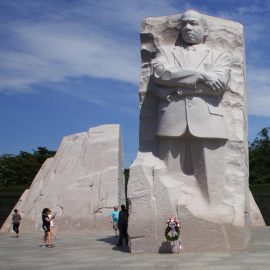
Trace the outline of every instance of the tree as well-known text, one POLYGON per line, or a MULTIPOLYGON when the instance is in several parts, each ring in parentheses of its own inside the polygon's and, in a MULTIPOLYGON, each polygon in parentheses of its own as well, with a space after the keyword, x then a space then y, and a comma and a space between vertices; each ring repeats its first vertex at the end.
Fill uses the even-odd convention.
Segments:
POLYGON ((259 184, 270 183, 270 145, 269 132, 270 128, 266 127, 261 130, 258 134, 254 140, 249 146, 249 156, 250 176, 250 184, 259 184))
POLYGON ((37 150, 34 150, 34 155, 39 163, 42 164, 44 163, 47 158, 52 157, 55 155, 56 151, 51 151, 49 150, 45 147, 37 147, 37 150))
POLYGON ((33 153, 22 151, 17 155, 3 154, 5 155, 0 156, 0 182, 7 184, 25 184, 30 185, 32 182, 35 176, 46 159, 55 155, 56 152, 48 150, 46 147, 39 147, 35 150, 34 148, 33 153))

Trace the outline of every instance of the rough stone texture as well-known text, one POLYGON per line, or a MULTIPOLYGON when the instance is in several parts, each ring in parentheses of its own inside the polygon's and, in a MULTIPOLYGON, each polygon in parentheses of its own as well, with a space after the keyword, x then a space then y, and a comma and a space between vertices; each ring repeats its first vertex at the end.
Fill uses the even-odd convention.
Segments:
MULTIPOLYGON (((59 230, 64 231, 74 230, 105 229, 111 228, 110 220, 110 216, 113 206, 120 205, 125 202, 124 185, 124 177, 122 169, 122 142, 120 125, 103 125, 94 128, 90 128, 88 132, 84 132, 64 137, 55 157, 49 159, 45 162, 35 178, 28 191, 27 189, 19 200, 15 208, 19 209, 22 216, 21 232, 41 230, 41 212, 43 208, 48 207, 52 209, 52 212, 58 212, 54 223, 59 230)), ((1 232, 6 232, 10 230, 10 224, 11 216, 9 216, 1 229, 1 232)))
MULTIPOLYGON (((220 177, 214 184, 209 186, 209 196, 213 198, 212 202, 207 201, 201 192, 203 189, 192 175, 181 175, 169 170, 163 162, 157 158, 159 141, 156 132, 158 109, 159 101, 154 93, 155 85, 150 77, 151 67, 151 61, 155 55, 157 46, 161 45, 174 44, 178 38, 180 28, 179 23, 180 14, 166 17, 146 18, 141 27, 141 56, 142 60, 140 90, 141 105, 140 120, 140 145, 138 155, 131 167, 128 188, 128 197, 130 206, 129 229, 131 253, 148 252, 162 252, 166 244, 164 235, 165 221, 172 216, 177 216, 182 225, 181 236, 184 252, 217 251, 245 249, 250 237, 251 217, 254 225, 264 225, 263 219, 249 190, 248 183, 248 155, 245 68, 243 29, 242 24, 217 18, 206 16, 209 33, 206 44, 216 49, 230 52, 232 56, 232 72, 228 89, 225 93, 220 105, 225 113, 225 118, 228 135, 228 140, 223 148, 224 154, 224 172, 220 172, 220 177)), ((216 165, 211 163, 208 169, 214 170, 216 165)))

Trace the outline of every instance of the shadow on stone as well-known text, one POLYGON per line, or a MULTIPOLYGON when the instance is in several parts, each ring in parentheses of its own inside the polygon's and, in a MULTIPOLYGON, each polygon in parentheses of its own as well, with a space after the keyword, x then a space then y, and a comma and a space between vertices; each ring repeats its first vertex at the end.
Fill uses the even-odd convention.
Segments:
POLYGON ((159 249, 159 253, 175 254, 179 254, 180 250, 180 244, 179 239, 178 241, 172 242, 166 241, 162 242, 162 243, 159 249))
POLYGON ((125 245, 121 246, 116 246, 112 248, 112 249, 116 251, 120 251, 126 253, 130 253, 129 247, 125 245))
POLYGON ((97 241, 101 241, 114 246, 112 249, 115 250, 127 253, 129 252, 129 247, 126 245, 121 246, 117 246, 118 240, 118 236, 114 235, 116 236, 110 236, 102 238, 97 239, 97 241))
POLYGON ((118 236, 114 235, 116 236, 110 236, 102 238, 97 239, 97 241, 101 241, 112 245, 116 245, 118 241, 118 236))
POLYGON ((170 242, 166 241, 165 241, 160 245, 159 252, 160 253, 173 253, 172 248, 172 246, 170 242))

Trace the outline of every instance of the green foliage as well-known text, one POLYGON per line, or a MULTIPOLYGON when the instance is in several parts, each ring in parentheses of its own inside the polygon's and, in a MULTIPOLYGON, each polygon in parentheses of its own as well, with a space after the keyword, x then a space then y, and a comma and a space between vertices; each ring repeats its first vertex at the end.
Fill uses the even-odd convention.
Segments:
POLYGON ((124 169, 125 185, 127 186, 129 178, 129 169, 124 169))
POLYGON ((3 154, 5 155, 0 156, 0 181, 6 185, 19 184, 30 185, 40 168, 46 159, 55 155, 56 152, 48 150, 46 147, 39 147, 33 150, 33 153, 22 151, 17 155, 3 154))
POLYGON ((127 188, 129 177, 129 169, 124 169, 124 173, 125 183, 125 194, 127 198, 127 188))
MULTIPOLYGON (((23 193, 25 189, 27 189, 29 186, 29 184, 17 184, 7 183, 3 184, 5 183, 0 183, 0 193, 3 192, 16 192, 21 195, 21 193, 23 193)), ((1 193, 0 196, 1 198, 1 193)))
POLYGON ((250 144, 249 149, 249 156, 250 178, 250 183, 251 185, 258 184, 263 184, 270 183, 270 147, 269 130, 270 128, 263 128, 258 134, 254 141, 250 144))
POLYGON ((269 183, 267 184, 259 184, 251 185, 249 186, 251 191, 253 194, 266 193, 270 193, 270 185, 269 183))

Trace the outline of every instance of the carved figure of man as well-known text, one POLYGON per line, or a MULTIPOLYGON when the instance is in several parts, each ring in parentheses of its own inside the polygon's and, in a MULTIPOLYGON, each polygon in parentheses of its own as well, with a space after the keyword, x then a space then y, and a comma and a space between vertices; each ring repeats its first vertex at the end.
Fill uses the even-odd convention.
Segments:
POLYGON ((229 53, 217 51, 205 46, 204 42, 208 34, 206 19, 199 13, 192 10, 187 10, 181 17, 181 35, 183 42, 169 46, 159 46, 157 55, 152 62, 152 76, 156 85, 155 91, 160 100, 157 131, 155 135, 160 136, 159 157, 166 162, 168 167, 173 170, 180 170, 182 173, 195 176, 205 195, 208 196, 209 186, 212 182, 219 181, 222 171, 223 147, 225 144, 227 137, 224 115, 220 103, 230 77, 230 68, 231 62, 229 53))

